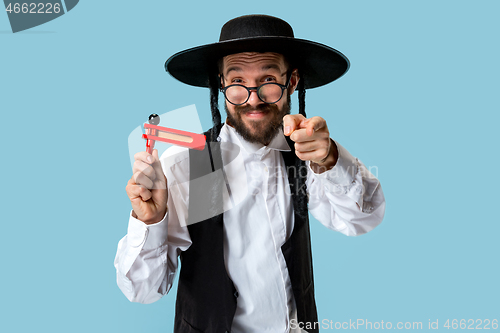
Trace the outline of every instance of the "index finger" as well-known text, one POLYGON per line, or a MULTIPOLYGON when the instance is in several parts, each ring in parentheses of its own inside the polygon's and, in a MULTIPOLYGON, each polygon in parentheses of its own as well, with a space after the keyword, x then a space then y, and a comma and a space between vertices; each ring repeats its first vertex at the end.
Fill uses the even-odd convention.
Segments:
POLYGON ((323 118, 316 116, 306 120, 306 131, 307 135, 312 136, 314 132, 318 131, 322 128, 326 127, 326 122, 323 118))

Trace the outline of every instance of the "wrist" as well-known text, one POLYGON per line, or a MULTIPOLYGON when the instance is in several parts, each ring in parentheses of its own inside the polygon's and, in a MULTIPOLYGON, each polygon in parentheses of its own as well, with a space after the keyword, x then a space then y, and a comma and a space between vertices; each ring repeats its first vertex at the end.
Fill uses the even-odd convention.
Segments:
POLYGON ((150 225, 158 223, 162 221, 165 217, 168 211, 167 206, 162 214, 160 215, 149 216, 147 215, 139 217, 133 209, 131 215, 131 216, 139 221, 143 222, 145 224, 150 225))

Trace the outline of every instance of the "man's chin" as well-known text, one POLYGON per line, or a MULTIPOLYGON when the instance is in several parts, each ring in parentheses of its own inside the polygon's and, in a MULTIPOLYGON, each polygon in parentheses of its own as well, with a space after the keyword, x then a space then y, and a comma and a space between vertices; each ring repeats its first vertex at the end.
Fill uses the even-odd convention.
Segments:
POLYGON ((269 121, 265 119, 261 118, 257 119, 252 119, 244 118, 243 120, 242 118, 242 123, 245 128, 247 131, 252 133, 253 134, 258 134, 258 133, 266 130, 269 125, 269 121))
POLYGON ((268 122, 264 121, 259 121, 259 126, 255 126, 258 124, 254 124, 254 126, 245 126, 244 134, 240 132, 240 136, 242 134, 247 141, 255 143, 259 142, 264 145, 269 144, 279 132, 279 128, 269 128, 268 122))

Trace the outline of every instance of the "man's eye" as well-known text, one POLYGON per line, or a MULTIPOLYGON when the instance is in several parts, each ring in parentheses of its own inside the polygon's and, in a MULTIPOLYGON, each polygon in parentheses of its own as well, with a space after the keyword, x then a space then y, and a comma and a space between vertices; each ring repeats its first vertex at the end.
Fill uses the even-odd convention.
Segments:
POLYGON ((234 83, 240 83, 244 82, 240 79, 236 78, 237 79, 232 79, 231 82, 234 83))
POLYGON ((264 79, 264 82, 274 82, 276 81, 274 77, 268 77, 264 79))

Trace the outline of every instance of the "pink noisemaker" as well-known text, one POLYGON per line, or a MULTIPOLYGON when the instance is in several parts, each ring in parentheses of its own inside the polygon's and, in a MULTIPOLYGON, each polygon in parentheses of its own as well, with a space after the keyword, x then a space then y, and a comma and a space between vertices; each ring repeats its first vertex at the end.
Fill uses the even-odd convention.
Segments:
POLYGON ((150 123, 145 123, 144 126, 146 134, 142 134, 142 138, 146 139, 146 150, 150 155, 153 152, 155 141, 160 141, 177 145, 193 149, 202 150, 204 149, 206 141, 205 135, 158 126, 161 118, 156 114, 150 114, 148 122, 150 123))

